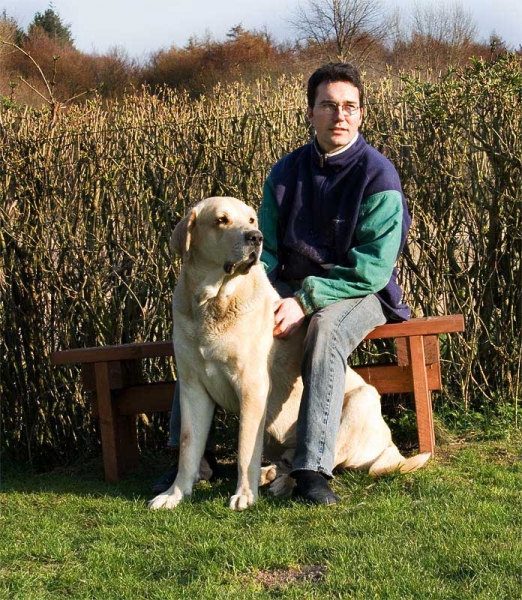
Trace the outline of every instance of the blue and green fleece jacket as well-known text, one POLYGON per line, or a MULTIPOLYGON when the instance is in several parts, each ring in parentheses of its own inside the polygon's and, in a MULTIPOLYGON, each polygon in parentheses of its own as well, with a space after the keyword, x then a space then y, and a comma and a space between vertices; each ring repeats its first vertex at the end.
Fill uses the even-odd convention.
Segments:
POLYGON ((397 282, 396 260, 404 245, 411 220, 397 173, 391 162, 365 141, 359 133, 357 138, 348 148, 333 154, 323 154, 315 141, 297 149, 276 163, 265 183, 259 215, 260 228, 264 236, 264 247, 261 259, 272 281, 279 280, 300 283, 295 294, 307 314, 311 314, 335 301, 375 294, 379 299, 390 322, 408 320, 411 311, 402 301, 402 292, 397 282))

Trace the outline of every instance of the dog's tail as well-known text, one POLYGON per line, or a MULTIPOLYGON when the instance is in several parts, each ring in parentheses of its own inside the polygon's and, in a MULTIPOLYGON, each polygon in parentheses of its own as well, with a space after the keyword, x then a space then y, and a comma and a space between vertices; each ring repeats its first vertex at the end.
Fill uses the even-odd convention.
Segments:
POLYGON ((374 477, 382 476, 397 471, 404 473, 410 473, 422 468, 431 457, 431 453, 423 453, 407 458, 403 457, 398 450, 396 446, 392 445, 387 448, 377 459, 371 466, 369 470, 370 475, 374 477))

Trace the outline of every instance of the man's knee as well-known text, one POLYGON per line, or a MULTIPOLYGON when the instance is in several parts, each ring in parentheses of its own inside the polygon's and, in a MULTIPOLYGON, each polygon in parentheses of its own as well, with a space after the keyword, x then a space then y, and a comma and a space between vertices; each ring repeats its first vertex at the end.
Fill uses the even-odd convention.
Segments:
POLYGON ((320 352, 327 348, 336 349, 342 353, 348 353, 347 357, 377 325, 383 324, 386 320, 379 301, 374 295, 362 298, 350 299, 334 303, 322 309, 313 315, 310 320, 305 341, 305 349, 320 352))

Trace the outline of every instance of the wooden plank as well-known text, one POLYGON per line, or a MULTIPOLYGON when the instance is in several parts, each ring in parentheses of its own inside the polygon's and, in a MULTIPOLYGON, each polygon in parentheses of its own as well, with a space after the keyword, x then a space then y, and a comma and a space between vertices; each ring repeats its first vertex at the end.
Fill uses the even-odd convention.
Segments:
POLYGON ((400 323, 392 323, 383 325, 375 328, 365 339, 375 339, 430 335, 436 335, 446 333, 458 332, 464 330, 464 321, 462 315, 447 315, 434 317, 416 318, 400 323))
MULTIPOLYGON (((423 341, 425 357, 425 365, 439 364, 440 360, 439 337, 435 335, 429 335, 427 336, 423 336, 423 341)), ((400 337, 395 339, 396 348, 397 364, 401 366, 406 366, 410 364, 410 360, 408 338, 404 337, 400 337)))
POLYGON ((130 387, 120 391, 116 392, 120 414, 125 415, 134 415, 146 412, 157 412, 170 411, 171 409, 174 396, 175 382, 166 382, 162 383, 153 383, 130 387))
POLYGON ((439 338, 435 335, 423 336, 423 343, 425 358, 425 365, 438 364, 440 361, 439 338))
MULTIPOLYGON (((129 383, 125 381, 123 374, 122 361, 109 361, 111 362, 106 362, 108 370, 109 382, 109 389, 120 389, 129 383)), ((86 392, 95 391, 96 387, 95 363, 82 363, 82 381, 83 387, 86 392)))
MULTIPOLYGON (((133 386, 120 390, 112 391, 113 401, 117 402, 119 415, 124 416, 128 416, 137 415, 142 413, 163 412, 167 412, 171 410, 176 381, 169 382, 157 382, 133 386)), ((94 392, 91 397, 91 406, 92 414, 95 418, 99 418, 99 413, 97 397, 94 392)))
POLYGON ((139 463, 139 454, 140 456, 137 434, 137 420, 135 415, 129 416, 124 416, 118 415, 117 432, 118 455, 121 462, 121 472, 118 474, 121 476, 127 472, 136 469, 139 463))
POLYGON ((397 363, 400 366, 406 366, 410 365, 409 346, 407 342, 407 338, 395 338, 396 353, 397 363))
POLYGON ((111 394, 109 380, 109 372, 107 363, 102 362, 95 365, 96 386, 101 438, 105 475, 107 481, 117 481, 123 474, 119 458, 117 413, 113 404, 111 394))
POLYGON ((427 377, 423 340, 422 336, 413 336, 409 338, 411 363, 413 382, 413 390, 415 402, 418 432, 420 452, 429 452, 434 453, 435 445, 435 440, 431 398, 427 377))
MULTIPOLYGON (((155 342, 146 342, 88 348, 81 348, 59 351, 51 353, 51 363, 58 365, 81 363, 91 363, 107 361, 126 360, 170 356, 174 356, 173 345, 171 341, 159 341, 155 342)), ((378 327, 369 334, 365 339, 399 338, 414 335, 437 335, 443 333, 459 332, 464 330, 464 321, 462 315, 446 315, 434 317, 417 318, 401 323, 386 324, 378 327)))
POLYGON ((56 365, 61 365, 79 363, 88 363, 105 362, 123 360, 137 360, 147 358, 153 358, 174 355, 173 345, 171 341, 159 341, 157 342, 146 342, 109 346, 104 346, 88 348, 79 348, 53 352, 51 355, 51 362, 56 365))
MULTIPOLYGON (((409 393, 414 391, 414 385, 413 381, 412 370, 410 366, 387 365, 369 365, 371 366, 352 367, 354 371, 361 375, 367 383, 374 386, 380 394, 409 393)), ((427 381, 429 390, 440 390, 440 369, 439 365, 431 365, 426 367, 427 381)))
MULTIPOLYGON (((175 382, 163 382, 138 385, 113 392, 113 401, 117 402, 119 414, 123 416, 140 414, 146 412, 162 412, 171 410, 175 386, 175 382)), ((380 394, 409 393, 414 391, 411 367, 400 367, 396 365, 372 365, 352 368, 363 377, 367 383, 376 387, 380 394)), ((427 369, 427 380, 429 390, 440 390, 440 369, 438 365, 429 365, 427 369)), ((99 412, 96 401, 93 407, 93 416, 98 416, 99 412)))
MULTIPOLYGON (((111 390, 116 390, 125 388, 133 385, 137 385, 141 382, 142 368, 142 363, 138 360, 129 360, 125 361, 115 360, 107 361, 109 376, 109 385, 111 390)), ((91 392, 96 390, 95 363, 82 363, 82 383, 85 391, 91 392)))

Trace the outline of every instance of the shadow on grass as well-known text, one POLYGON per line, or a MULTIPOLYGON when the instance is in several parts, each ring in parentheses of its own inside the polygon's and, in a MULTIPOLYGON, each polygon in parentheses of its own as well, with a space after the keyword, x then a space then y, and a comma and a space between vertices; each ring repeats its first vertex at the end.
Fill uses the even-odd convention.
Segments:
MULTIPOLYGON (((21 467, 14 465, 2 466, 0 482, 0 491, 5 494, 54 494, 60 496, 72 496, 84 498, 119 498, 134 502, 143 502, 144 508, 154 496, 151 486, 161 473, 171 467, 170 458, 160 453, 153 454, 145 453, 141 456, 139 467, 117 482, 105 482, 102 457, 95 457, 68 466, 60 467, 44 473, 36 473, 27 467, 21 467)), ((190 500, 191 504, 201 504, 221 498, 226 506, 235 489, 237 480, 237 465, 233 460, 225 458, 219 461, 219 470, 216 479, 211 482, 203 482, 196 484, 190 500)), ((344 497, 348 490, 366 486, 373 481, 366 473, 349 471, 339 475, 334 486, 344 497)), ((264 498, 274 507, 287 507, 294 502, 289 497, 277 498, 271 495, 266 485, 260 488, 260 498, 264 498)))
MULTIPOLYGON (((73 495, 85 497, 118 497, 134 501, 141 500, 146 503, 153 497, 152 485, 162 472, 170 468, 170 457, 159 454, 142 454, 139 467, 117 482, 105 482, 103 464, 101 456, 63 467, 59 467, 47 472, 36 473, 27 466, 8 465, 2 464, 0 475, 0 491, 5 494, 14 493, 30 494, 35 493, 49 493, 61 495, 73 495)), ((228 496, 234 492, 237 475, 237 468, 235 463, 220 464, 218 477, 211 483, 203 482, 195 486, 191 502, 202 502, 219 495, 228 496)))
MULTIPOLYGON (((21 467, 14 465, 1 465, 0 492, 7 494, 13 493, 26 494, 55 494, 61 496, 69 495, 86 498, 119 498, 134 502, 142 502, 145 507, 154 496, 152 489, 153 483, 163 472, 171 467, 171 458, 167 454, 159 452, 153 453, 145 452, 141 455, 139 467, 117 482, 106 482, 104 478, 103 461, 101 455, 41 473, 36 473, 27 467, 21 467)), ((372 479, 366 471, 346 471, 337 474, 333 486, 336 492, 345 500, 349 502, 366 500, 368 495, 377 494, 397 480, 404 480, 402 486, 407 491, 408 483, 402 474, 391 474, 385 478, 372 479)), ((221 498, 226 505, 235 490, 237 479, 237 463, 229 457, 219 457, 219 470, 215 481, 196 484, 190 500, 191 504, 199 504, 221 498)), ((293 503, 291 499, 272 497, 267 485, 260 489, 260 498, 267 500, 275 507, 287 506, 293 503)))

